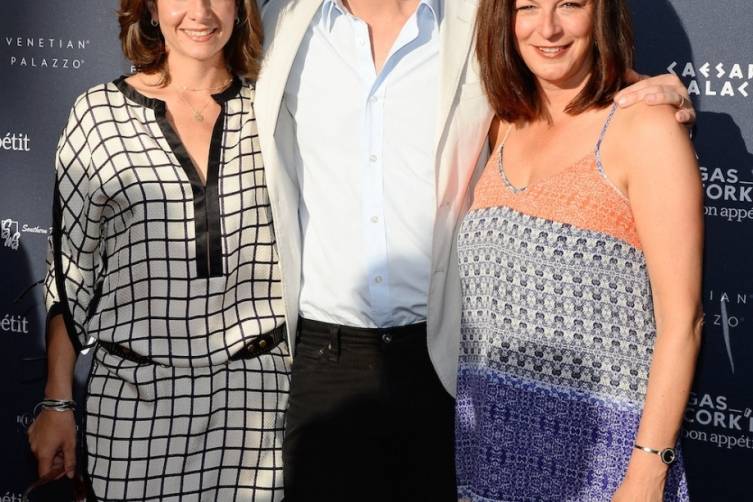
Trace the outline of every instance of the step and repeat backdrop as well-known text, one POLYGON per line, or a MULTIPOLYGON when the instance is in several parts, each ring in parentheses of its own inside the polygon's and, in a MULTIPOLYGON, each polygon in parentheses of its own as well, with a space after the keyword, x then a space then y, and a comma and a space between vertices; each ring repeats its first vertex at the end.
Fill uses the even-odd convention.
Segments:
MULTIPOLYGON (((753 350, 753 88, 753 2, 747 0, 632 0, 638 54, 637 69, 644 74, 676 73, 687 86, 699 114, 694 136, 705 191, 706 243, 703 301, 705 310, 704 341, 693 391, 687 410, 682 434, 693 502, 753 501, 753 350)), ((0 403, 0 502, 21 500, 22 491, 36 478, 36 469, 26 441, 26 431, 32 420, 34 404, 42 397, 45 375, 43 306, 38 281, 43 277, 47 236, 51 219, 53 159, 57 139, 75 97, 87 88, 130 71, 130 65, 122 59, 117 38, 116 0, 29 0, 3 2, 0 30, 0 403)), ((86 356, 79 359, 78 380, 82 379, 88 363, 86 356)))

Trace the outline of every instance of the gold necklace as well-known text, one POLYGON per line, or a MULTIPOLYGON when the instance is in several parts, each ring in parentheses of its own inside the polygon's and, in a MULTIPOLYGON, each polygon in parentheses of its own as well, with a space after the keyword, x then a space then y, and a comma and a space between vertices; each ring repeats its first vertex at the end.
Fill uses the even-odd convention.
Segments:
POLYGON ((181 91, 177 93, 179 98, 192 110, 193 119, 198 122, 203 122, 205 118, 203 114, 204 111, 212 101, 208 101, 205 105, 198 109, 191 104, 182 93, 189 92, 208 92, 221 90, 227 87, 232 81, 232 77, 231 77, 220 85, 214 87, 204 88, 189 88, 181 85, 181 91))
POLYGON ((202 88, 190 88, 186 86, 180 86, 183 92, 188 92, 217 91, 225 88, 232 82, 233 78, 229 77, 228 79, 219 85, 214 87, 202 88))
POLYGON ((203 106, 199 109, 195 108, 183 95, 182 93, 178 93, 178 97, 192 110, 193 114, 193 119, 198 122, 203 122, 204 118, 203 111, 209 106, 210 102, 208 102, 203 106))

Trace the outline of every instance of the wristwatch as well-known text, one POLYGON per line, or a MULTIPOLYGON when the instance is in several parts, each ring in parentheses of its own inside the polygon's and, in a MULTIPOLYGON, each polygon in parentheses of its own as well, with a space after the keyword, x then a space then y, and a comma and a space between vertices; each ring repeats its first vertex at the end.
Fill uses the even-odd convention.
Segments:
POLYGON ((647 453, 654 454, 658 455, 663 463, 667 465, 670 465, 676 461, 677 456, 676 452, 674 448, 667 448, 660 450, 655 449, 647 447, 641 446, 636 443, 634 447, 647 453))

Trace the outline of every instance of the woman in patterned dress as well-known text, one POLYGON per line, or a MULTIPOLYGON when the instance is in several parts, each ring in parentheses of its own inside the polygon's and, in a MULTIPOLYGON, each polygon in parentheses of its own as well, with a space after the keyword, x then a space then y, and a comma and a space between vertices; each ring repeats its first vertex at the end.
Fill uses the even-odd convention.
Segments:
POLYGON ((577 501, 652 502, 689 500, 681 457, 675 446, 694 371, 701 331, 702 194, 699 173, 686 131, 675 121, 671 107, 639 105, 622 110, 611 104, 632 61, 632 37, 624 0, 481 0, 477 41, 481 78, 497 116, 489 133, 493 154, 475 188, 473 204, 457 235, 463 297, 463 316, 457 407, 457 463, 460 498, 475 501, 577 501))
POLYGON ((47 404, 30 430, 30 443, 39 461, 40 476, 61 465, 70 477, 75 469, 75 422, 69 406, 76 353, 86 347, 94 350, 84 413, 84 463, 92 497, 98 500, 269 501, 282 499, 281 446, 289 378, 280 277, 274 233, 253 109, 254 87, 240 77, 254 79, 259 69, 262 30, 255 0, 121 0, 119 15, 123 50, 138 70, 136 74, 88 89, 75 103, 57 149, 53 229, 45 296, 49 312, 47 398, 60 409, 47 404))

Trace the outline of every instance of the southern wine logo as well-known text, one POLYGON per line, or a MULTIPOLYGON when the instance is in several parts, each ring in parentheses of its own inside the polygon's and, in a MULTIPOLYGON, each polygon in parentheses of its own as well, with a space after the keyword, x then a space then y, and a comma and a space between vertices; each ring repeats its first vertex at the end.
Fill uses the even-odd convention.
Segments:
POLYGON ((52 232, 50 228, 37 225, 31 225, 24 223, 22 226, 17 220, 10 219, 0 219, 0 244, 15 251, 17 251, 21 243, 22 234, 34 234, 46 237, 52 232))
POLYGON ((18 221, 9 219, 0 220, 0 240, 2 245, 15 251, 17 251, 20 245, 21 234, 18 221))

